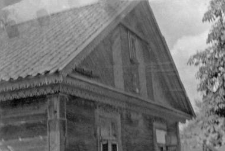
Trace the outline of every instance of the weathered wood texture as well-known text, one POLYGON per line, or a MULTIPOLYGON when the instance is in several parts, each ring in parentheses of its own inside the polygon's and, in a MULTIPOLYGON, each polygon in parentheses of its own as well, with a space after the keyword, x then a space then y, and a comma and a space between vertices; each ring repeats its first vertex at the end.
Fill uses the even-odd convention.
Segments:
MULTIPOLYGON (((181 109, 185 110, 181 102, 177 102, 181 97, 182 96, 174 94, 177 92, 171 92, 168 90, 176 90, 179 84, 175 76, 171 77, 173 75, 165 75, 170 77, 176 81, 174 81, 169 83, 170 86, 168 88, 168 83, 163 75, 168 73, 161 72, 161 70, 157 64, 160 64, 164 62, 168 61, 167 55, 163 54, 164 48, 160 45, 162 45, 155 30, 155 27, 152 22, 148 28, 143 23, 147 23, 154 18, 150 18, 146 20, 143 20, 146 16, 142 10, 143 9, 147 9, 141 5, 138 5, 123 21, 126 25, 119 25, 84 59, 78 67, 88 71, 92 71, 92 77, 87 77, 94 80, 112 87, 118 88, 134 94, 141 95, 142 97, 149 98, 149 101, 157 101, 168 106, 171 106, 177 109, 181 109), (137 62, 132 62, 130 58, 130 54, 129 39, 128 32, 133 34, 137 39, 137 43, 136 52, 137 62), (127 24, 132 29, 126 27, 127 24), (145 42, 148 41, 149 43, 145 42)), ((166 69, 170 69, 172 65, 168 64, 166 69)), ((78 72, 74 72, 72 73, 79 74, 78 72)))
MULTIPOLYGON (((145 63, 144 54, 145 54, 144 51, 148 51, 148 49, 145 49, 145 43, 135 35, 136 39, 136 51, 137 59, 139 64, 138 69, 139 76, 140 88, 140 93, 143 97, 148 98, 147 80, 146 73, 146 66, 147 66, 149 65, 145 63)), ((150 80, 151 82, 151 79, 150 80)))
POLYGON ((153 75, 153 82, 154 96, 156 101, 168 106, 172 106, 174 104, 173 101, 175 100, 171 100, 169 96, 170 93, 165 93, 167 92, 163 90, 166 90, 168 88, 165 81, 163 75, 162 77, 162 73, 158 72, 155 72, 153 75))
POLYGON ((95 110, 94 103, 83 99, 72 97, 71 97, 67 103, 67 111, 66 115, 67 119, 67 144, 66 151, 75 151, 73 150, 80 151, 97 151, 97 141, 95 123, 95 110))
POLYGON ((138 37, 138 35, 134 33, 132 34, 136 37, 137 43, 136 41, 137 47, 136 46, 137 63, 135 64, 131 63, 129 56, 128 38, 128 32, 133 32, 127 28, 125 26, 121 28, 121 37, 123 45, 121 46, 123 47, 122 51, 124 75, 125 90, 129 92, 136 93, 137 93, 136 88, 140 89, 139 90, 138 95, 139 93, 144 97, 148 97, 151 101, 154 100, 153 89, 152 76, 152 72, 150 66, 151 65, 153 61, 151 57, 151 51, 148 46, 148 44, 138 37), (133 77, 136 75, 136 78, 133 77))
POLYGON ((146 84, 148 96, 148 98, 154 101, 155 100, 154 97, 153 80, 153 74, 151 66, 154 62, 154 58, 155 58, 149 45, 143 42, 142 43, 142 47, 144 59, 145 65, 146 80, 146 84))
POLYGON ((166 55, 164 46, 163 45, 161 40, 160 39, 160 35, 154 22, 154 19, 152 15, 149 15, 148 3, 146 2, 141 2, 138 6, 133 9, 124 19, 123 22, 130 26, 133 29, 138 33, 141 35, 143 35, 150 45, 153 50, 158 52, 156 53, 158 61, 169 62, 170 60, 170 58, 166 55))
MULTIPOLYGON (((159 100, 168 104, 167 101, 166 97, 161 87, 162 86, 162 82, 157 75, 156 76, 154 70, 154 65, 161 61, 164 62, 169 60, 163 52, 162 44, 159 41, 158 34, 156 31, 155 25, 153 23, 153 19, 150 15, 144 14, 147 12, 146 7, 142 6, 142 2, 132 11, 125 18, 123 22, 133 30, 133 32, 137 33, 141 35, 145 38, 148 43, 149 44, 145 44, 143 41, 142 48, 143 46, 145 50, 143 51, 145 63, 146 71, 147 87, 148 91, 148 95, 150 99, 154 99, 155 101, 159 101, 159 100)), ((155 69, 159 70, 158 68, 155 69)))
POLYGON ((152 151, 154 150, 153 131, 153 121, 151 118, 151 117, 144 116, 141 114, 128 111, 126 111, 122 116, 121 120, 122 130, 122 137, 123 151, 142 151, 147 150, 152 151))
POLYGON ((123 23, 124 26, 128 26, 130 30, 139 35, 146 40, 148 44, 142 44, 145 50, 148 50, 148 52, 144 51, 144 55, 146 67, 146 77, 148 93, 148 96, 152 99, 166 105, 188 113, 188 109, 184 92, 176 74, 177 74, 173 66, 173 63, 171 59, 168 54, 166 46, 164 44, 164 39, 160 39, 161 34, 159 31, 154 18, 151 14, 150 16, 149 13, 152 13, 148 7, 146 2, 142 2, 124 18, 123 23))
POLYGON ((0 150, 8 149, 15 151, 47 151, 47 106, 45 96, 40 98, 29 98, 25 99, 8 101, 0 103, 0 150))
POLYGON ((92 71, 93 76, 92 79, 101 83, 111 86, 115 87, 114 78, 113 63, 112 44, 114 43, 114 39, 112 39, 112 34, 113 36, 114 31, 113 31, 95 48, 94 49, 81 63, 78 67, 90 71, 92 71))
POLYGON ((123 67, 122 54, 121 56, 122 52, 122 44, 123 44, 121 40, 120 31, 120 26, 116 28, 112 33, 112 42, 113 40, 112 45, 113 59, 114 71, 114 75, 115 87, 120 89, 124 90, 124 82, 123 71, 123 67))
POLYGON ((117 114, 120 120, 118 124, 120 125, 118 130, 121 137, 119 140, 121 140, 118 147, 123 149, 123 151, 151 150, 153 150, 154 145, 153 144, 153 121, 151 117, 137 113, 127 110, 123 110, 109 105, 97 103, 92 101, 79 98, 71 97, 67 103, 67 144, 66 151, 70 151, 74 150, 85 151, 87 150, 94 151, 100 150, 99 141, 100 137, 98 133, 98 124, 99 120, 96 115, 97 111, 101 110, 102 114, 100 115, 112 115, 112 117, 109 116, 109 119, 114 118, 118 119, 113 115, 117 114), (102 112, 104 110, 105 114, 102 112))
POLYGON ((139 78, 138 67, 138 63, 133 63, 130 61, 130 57, 128 35, 128 30, 123 27, 122 27, 120 31, 121 31, 122 50, 122 52, 123 67, 124 85, 125 91, 130 92, 135 94, 139 94, 140 92, 140 85, 139 78))
POLYGON ((67 126, 66 115, 66 106, 67 96, 62 94, 56 94, 54 95, 49 95, 47 101, 48 99, 48 151, 65 151, 66 145, 66 130, 67 126))
MULTIPOLYGON (((144 48, 148 47, 142 40, 137 38, 138 45, 136 54, 138 63, 132 63, 130 60, 130 54, 128 38, 128 30, 120 25, 118 25, 93 51, 93 52, 86 57, 79 66, 79 68, 82 68, 87 71, 92 71, 92 79, 102 83, 122 90, 125 89, 125 91, 140 95, 146 98, 148 93, 152 100, 152 92, 151 75, 148 75, 148 77, 145 77, 146 70, 145 68, 148 57, 150 57, 149 51, 144 48), (146 82, 148 86, 148 91, 146 86, 146 82), (148 55, 145 57, 144 59, 144 55, 148 55)), ((78 74, 78 71, 73 73, 78 74)))

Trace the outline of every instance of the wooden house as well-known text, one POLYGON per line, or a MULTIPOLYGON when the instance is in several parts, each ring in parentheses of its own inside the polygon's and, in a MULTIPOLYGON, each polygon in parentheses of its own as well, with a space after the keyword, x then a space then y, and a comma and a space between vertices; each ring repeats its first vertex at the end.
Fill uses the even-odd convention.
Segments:
POLYGON ((148 0, 138 1, 112 1, 98 2, 91 5, 76 8, 45 16, 45 12, 39 11, 42 16, 37 19, 18 24, 11 22, 0 29, 0 151, 6 151, 180 151, 180 144, 178 123, 190 119, 195 115, 180 79, 166 42, 161 33, 149 4, 148 0))

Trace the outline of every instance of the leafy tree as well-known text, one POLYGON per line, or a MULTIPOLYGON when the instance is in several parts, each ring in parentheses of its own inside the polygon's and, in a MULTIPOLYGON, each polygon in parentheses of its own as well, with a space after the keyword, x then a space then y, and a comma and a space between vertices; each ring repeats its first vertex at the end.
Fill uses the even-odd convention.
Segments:
POLYGON ((210 31, 208 35, 207 41, 208 47, 204 50, 198 52, 189 59, 188 64, 193 65, 198 67, 198 71, 196 76, 199 81, 198 91, 202 92, 203 96, 203 101, 200 108, 201 114, 197 116, 196 122, 200 122, 201 128, 204 130, 205 136, 208 142, 215 146, 219 146, 225 143, 224 133, 225 129, 224 128, 225 106, 225 17, 225 0, 211 0, 208 9, 205 13, 202 22, 211 22, 212 26, 210 31))
POLYGON ((208 115, 208 109, 207 104, 201 101, 196 101, 196 105, 199 109, 196 114, 196 118, 190 121, 189 122, 187 126, 181 131, 181 139, 182 145, 187 147, 189 148, 185 150, 189 150, 198 149, 202 150, 202 148, 204 140, 206 140, 207 144, 211 146, 218 147, 218 148, 222 145, 224 144, 225 136, 225 131, 224 118, 219 117, 221 116, 210 114, 212 115, 208 115))

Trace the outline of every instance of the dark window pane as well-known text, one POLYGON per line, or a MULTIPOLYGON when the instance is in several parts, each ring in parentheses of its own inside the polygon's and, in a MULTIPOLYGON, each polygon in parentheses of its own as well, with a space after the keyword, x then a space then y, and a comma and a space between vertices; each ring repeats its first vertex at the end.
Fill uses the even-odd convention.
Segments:
POLYGON ((102 143, 102 151, 108 151, 108 143, 104 143, 103 145, 102 143))
POLYGON ((112 144, 112 151, 117 151, 117 144, 112 144))

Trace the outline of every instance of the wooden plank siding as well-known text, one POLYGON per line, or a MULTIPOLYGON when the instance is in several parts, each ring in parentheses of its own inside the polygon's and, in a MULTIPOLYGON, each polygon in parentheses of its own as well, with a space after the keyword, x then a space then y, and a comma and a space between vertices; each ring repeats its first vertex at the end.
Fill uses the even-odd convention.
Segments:
POLYGON ((145 67, 146 72, 145 70, 146 76, 146 84, 148 96, 148 98, 154 101, 155 101, 154 95, 153 82, 153 72, 151 66, 154 62, 155 59, 153 58, 155 58, 149 45, 148 45, 144 43, 142 43, 142 46, 145 65, 146 69, 145 67))
POLYGON ((146 77, 146 67, 145 67, 148 62, 150 54, 149 54, 148 50, 144 50, 149 46, 143 40, 137 37, 138 48, 136 53, 137 57, 137 63, 131 63, 130 58, 129 50, 128 33, 130 30, 126 28, 122 25, 118 25, 90 54, 84 59, 78 67, 83 69, 87 71, 91 71, 92 76, 87 76, 83 75, 78 72, 73 72, 73 74, 81 75, 82 76, 113 87, 120 89, 120 90, 140 95, 146 98, 149 96, 150 99, 153 99, 152 84, 151 74, 146 77))
POLYGON ((114 75, 115 87, 119 89, 124 90, 124 85, 123 68, 122 51, 122 47, 123 43, 122 44, 120 33, 120 28, 122 27, 118 26, 112 33, 112 43, 113 59, 114 75))
POLYGON ((140 94, 140 84, 139 80, 138 63, 131 63, 130 58, 129 45, 128 32, 129 32, 126 28, 122 27, 121 28, 121 32, 122 50, 122 54, 123 66, 124 88, 126 92, 129 92, 135 94, 140 94))
POLYGON ((187 104, 181 102, 186 102, 186 98, 181 95, 185 94, 179 82, 170 57, 168 56, 167 51, 160 37, 161 35, 158 30, 155 24, 155 20, 152 15, 148 15, 149 11, 148 4, 144 2, 139 4, 126 16, 122 22, 123 26, 129 30, 136 34, 139 39, 142 39, 142 44, 144 57, 146 68, 146 82, 148 95, 149 99, 159 102, 165 105, 188 113, 188 109, 187 104))
POLYGON ((8 101, 0 103, 0 150, 9 149, 16 151, 38 151, 40 150, 47 151, 47 106, 45 96, 40 98, 29 98, 25 99, 8 101))
MULTIPOLYGON (((148 51, 148 49, 146 49, 145 45, 147 44, 145 43, 141 40, 142 39, 137 38, 137 48, 136 53, 137 55, 137 59, 139 63, 138 70, 139 75, 140 89, 140 93, 143 97, 148 98, 148 93, 149 89, 147 87, 147 82, 146 72, 146 68, 148 65, 145 61, 144 53, 145 55, 144 51, 148 51)), ((153 80, 151 79, 147 79, 151 81, 148 82, 151 82, 153 80)), ((150 74, 151 76, 151 73, 150 74)))
POLYGON ((158 52, 154 55, 158 55, 156 57, 162 61, 169 62, 170 60, 166 54, 165 55, 165 51, 160 39, 160 35, 157 30, 155 25, 153 16, 148 14, 149 10, 148 11, 148 6, 144 6, 149 4, 145 2, 141 2, 143 3, 140 3, 125 17, 123 21, 126 24, 124 25, 129 25, 132 29, 141 35, 148 43, 153 50, 158 52))
POLYGON ((141 2, 131 11, 115 29, 113 29, 105 39, 101 41, 99 45, 79 64, 77 68, 81 68, 90 73, 88 76, 75 71, 73 74, 78 74, 82 76, 106 85, 112 87, 118 88, 119 90, 131 93, 148 99, 148 101, 156 101, 168 107, 171 107, 188 113, 188 106, 186 102, 187 97, 183 97, 185 93, 180 84, 171 59, 169 56, 160 36, 163 36, 159 32, 153 16, 149 15, 150 11, 149 7, 145 5, 147 2, 141 2), (138 47, 136 52, 137 62, 133 63, 131 62, 130 57, 129 34, 131 34, 137 39, 138 47))
MULTIPOLYGON (((152 22, 147 21, 152 20, 151 16, 147 16, 144 12, 145 9, 146 11, 146 7, 142 7, 143 3, 140 3, 137 7, 126 16, 123 21, 124 26, 129 26, 126 28, 132 29, 132 32, 137 33, 137 35, 141 35, 141 38, 144 39, 142 43, 144 59, 145 63, 146 71, 146 85, 149 99, 160 102, 166 105, 169 105, 167 98, 164 92, 163 91, 164 87, 161 86, 163 86, 162 79, 159 79, 158 75, 154 71, 154 65, 161 61, 163 62, 167 60, 168 60, 163 52, 162 48, 160 45, 156 45, 158 44, 157 39, 158 41, 157 36, 158 36, 156 32, 155 27, 152 22), (148 25, 147 27, 145 26, 148 25)), ((156 69, 158 69, 156 65, 156 69)))
MULTIPOLYGON (((92 49, 94 49, 78 66, 78 68, 81 68, 92 72, 92 80, 105 84, 109 86, 115 87, 114 77, 113 56, 112 48, 114 41, 113 37, 115 38, 117 38, 113 36, 115 31, 114 29, 101 43, 94 48, 92 49)), ((78 74, 75 72, 74 72, 74 73, 78 74)))

